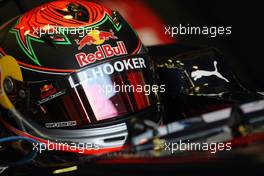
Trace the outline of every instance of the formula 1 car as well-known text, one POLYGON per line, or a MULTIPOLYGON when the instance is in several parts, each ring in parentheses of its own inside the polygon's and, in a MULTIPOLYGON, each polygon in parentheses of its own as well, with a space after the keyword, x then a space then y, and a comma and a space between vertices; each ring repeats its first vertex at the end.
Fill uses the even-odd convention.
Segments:
POLYGON ((127 175, 156 172, 161 173, 182 173, 193 174, 198 171, 208 175, 215 169, 219 169, 220 164, 226 167, 232 162, 232 167, 239 168, 244 165, 251 166, 255 169, 252 173, 260 171, 255 168, 262 165, 262 147, 264 138, 263 127, 264 102, 263 95, 249 90, 241 84, 228 66, 224 63, 224 59, 220 52, 213 48, 204 48, 176 45, 150 47, 149 49, 159 74, 159 84, 166 84, 167 91, 161 95, 162 107, 164 114, 162 126, 150 121, 138 119, 131 119, 128 124, 128 135, 126 143, 123 147, 113 151, 108 151, 91 155, 80 155, 74 156, 66 152, 45 151, 44 153, 32 153, 31 141, 27 139, 7 137, 8 133, 1 127, 1 152, 2 174, 21 175, 30 175, 41 174, 45 175, 62 173, 72 175, 78 174, 83 175, 91 173, 97 176, 106 172, 110 175, 117 175, 126 172, 131 169, 146 168, 146 171, 134 171, 127 175), (178 148, 184 143, 189 145, 193 144, 197 147, 188 150, 186 146, 182 149, 178 148), (160 56, 160 53, 167 53, 167 56, 160 56), (242 159, 236 161, 236 156, 242 159), (252 161, 249 165, 248 160, 252 161))

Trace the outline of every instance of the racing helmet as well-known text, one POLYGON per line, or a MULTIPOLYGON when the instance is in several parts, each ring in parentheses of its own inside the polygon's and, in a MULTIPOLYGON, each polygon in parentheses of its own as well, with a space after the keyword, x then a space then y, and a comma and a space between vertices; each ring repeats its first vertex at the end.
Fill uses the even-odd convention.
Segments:
POLYGON ((123 145, 127 137, 127 121, 132 118, 145 119, 160 122, 161 116, 157 92, 149 91, 149 85, 155 85, 155 68, 144 46, 136 33, 117 11, 113 11, 99 4, 84 0, 58 0, 40 6, 6 23, 1 29, 1 36, 4 36, 0 50, 1 57, 0 62, 1 83, 0 90, 1 116, 0 121, 9 130, 17 135, 29 137, 42 142, 49 140, 60 142, 91 143, 103 148, 119 147, 123 145))

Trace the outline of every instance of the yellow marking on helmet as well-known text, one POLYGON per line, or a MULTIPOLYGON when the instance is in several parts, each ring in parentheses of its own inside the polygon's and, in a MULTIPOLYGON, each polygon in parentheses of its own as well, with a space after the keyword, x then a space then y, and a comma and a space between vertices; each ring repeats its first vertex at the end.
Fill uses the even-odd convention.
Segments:
POLYGON ((89 32, 88 35, 92 36, 96 41, 93 43, 96 45, 100 45, 104 43, 105 41, 106 40, 101 40, 99 34, 100 36, 100 31, 96 30, 93 30, 89 32))
POLYGON ((13 109, 14 107, 10 100, 6 94, 4 90, 4 80, 8 77, 10 77, 18 81, 23 81, 22 73, 19 65, 15 59, 13 57, 9 56, 4 56, 0 58, 0 105, 7 109, 13 109))

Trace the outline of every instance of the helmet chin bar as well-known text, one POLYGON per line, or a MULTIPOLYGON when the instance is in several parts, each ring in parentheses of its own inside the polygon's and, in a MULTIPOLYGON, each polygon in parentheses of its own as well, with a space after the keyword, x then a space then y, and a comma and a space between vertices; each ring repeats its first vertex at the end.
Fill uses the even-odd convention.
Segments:
POLYGON ((101 127, 89 129, 66 130, 64 129, 46 129, 38 124, 22 115, 15 107, 9 110, 12 116, 17 122, 22 124, 22 131, 26 132, 30 131, 30 134, 33 134, 33 136, 39 137, 45 140, 50 140, 51 142, 76 143, 82 142, 83 143, 95 144, 102 148, 115 147, 119 147, 124 145, 128 135, 127 124, 123 122, 113 125, 105 127, 101 127))
POLYGON ((76 143, 83 143, 96 144, 98 147, 103 148, 120 147, 124 145, 126 140, 127 140, 128 133, 127 124, 123 122, 113 125, 105 127, 101 127, 97 128, 87 129, 69 130, 57 129, 48 130, 40 126, 34 122, 24 117, 23 117, 15 108, 10 110, 10 111, 17 120, 23 122, 24 125, 35 134, 39 137, 40 137, 46 140, 50 140, 51 142, 76 143))

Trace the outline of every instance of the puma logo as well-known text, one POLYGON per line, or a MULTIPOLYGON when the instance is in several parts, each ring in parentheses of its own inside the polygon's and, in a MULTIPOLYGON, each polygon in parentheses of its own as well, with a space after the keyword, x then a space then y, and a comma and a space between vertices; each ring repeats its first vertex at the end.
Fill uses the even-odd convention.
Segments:
POLYGON ((219 73, 217 67, 217 61, 214 61, 214 65, 215 69, 214 71, 198 70, 192 72, 191 75, 191 76, 194 80, 195 81, 203 77, 216 76, 221 79, 222 79, 227 82, 229 82, 229 80, 228 80, 219 73))

